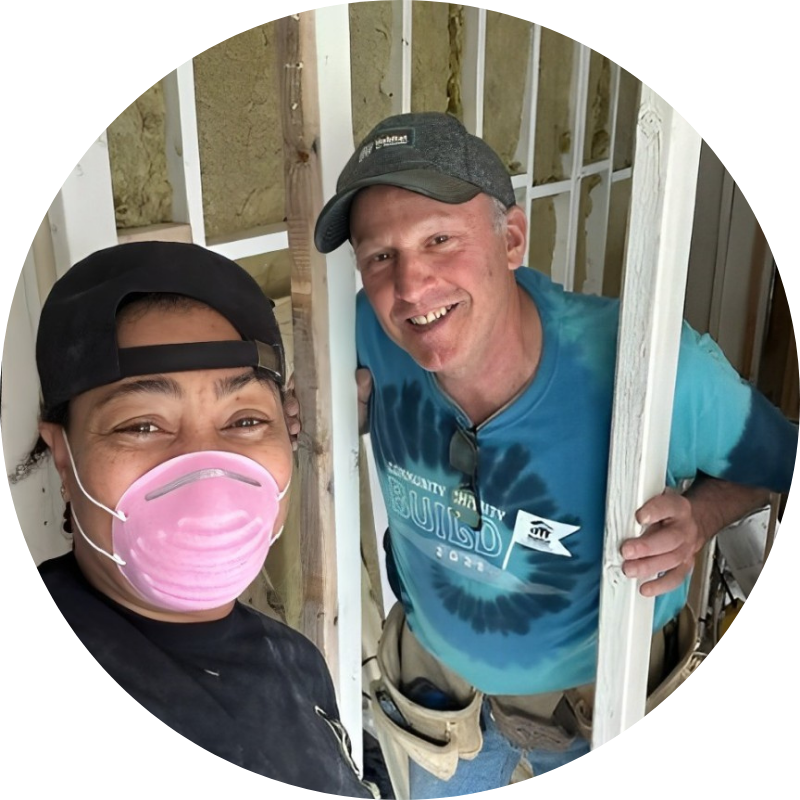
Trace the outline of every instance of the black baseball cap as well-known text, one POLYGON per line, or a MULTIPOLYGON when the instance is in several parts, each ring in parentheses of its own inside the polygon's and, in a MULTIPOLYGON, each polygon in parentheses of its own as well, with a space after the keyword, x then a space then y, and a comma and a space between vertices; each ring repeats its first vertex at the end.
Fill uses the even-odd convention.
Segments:
POLYGON ((320 253, 332 252, 348 239, 350 206, 355 195, 360 189, 374 185, 392 185, 422 194, 439 201, 454 204, 466 202, 482 192, 497 198, 508 208, 516 203, 510 176, 500 157, 480 138, 470 134, 456 118, 446 113, 426 112, 391 116, 375 126, 360 144, 344 168, 337 182, 337 192, 325 205, 317 221, 315 231, 315 244, 320 253))
POLYGON ((54 285, 42 307, 36 343, 36 357, 45 408, 50 409, 86 391, 127 377, 168 372, 249 366, 264 369, 281 388, 285 381, 285 359, 279 328, 273 312, 274 305, 251 276, 236 263, 205 248, 191 244, 164 242, 141 242, 115 246, 95 252, 74 265, 54 285), (224 341, 118 348, 116 334, 116 316, 124 300, 150 293, 178 294, 205 303, 226 318, 242 336, 242 341, 224 341))

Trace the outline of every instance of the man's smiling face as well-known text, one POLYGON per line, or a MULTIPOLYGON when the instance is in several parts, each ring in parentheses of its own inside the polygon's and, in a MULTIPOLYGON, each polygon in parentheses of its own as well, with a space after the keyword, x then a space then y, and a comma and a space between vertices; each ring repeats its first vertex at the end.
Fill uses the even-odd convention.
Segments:
POLYGON ((526 225, 523 212, 517 207, 510 208, 505 225, 498 225, 494 202, 484 193, 463 204, 447 204, 408 190, 381 185, 361 190, 354 199, 350 213, 350 233, 364 289, 386 334, 413 357, 422 368, 450 378, 479 373, 484 356, 497 349, 499 338, 508 335, 503 323, 510 303, 516 294, 512 271, 520 265, 524 249, 526 225))

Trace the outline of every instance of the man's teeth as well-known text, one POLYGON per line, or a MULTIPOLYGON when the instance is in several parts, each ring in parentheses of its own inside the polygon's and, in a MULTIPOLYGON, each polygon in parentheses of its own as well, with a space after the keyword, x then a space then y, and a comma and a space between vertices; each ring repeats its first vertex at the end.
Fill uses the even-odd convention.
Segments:
POLYGON ((453 306, 447 306, 430 312, 426 315, 423 315, 412 317, 410 321, 415 325, 424 325, 429 324, 435 320, 440 318, 449 312, 453 306))

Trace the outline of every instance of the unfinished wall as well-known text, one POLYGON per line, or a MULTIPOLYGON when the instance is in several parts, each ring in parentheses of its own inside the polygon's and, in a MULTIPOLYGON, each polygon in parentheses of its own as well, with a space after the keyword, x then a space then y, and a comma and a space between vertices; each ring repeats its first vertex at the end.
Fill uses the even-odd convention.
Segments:
POLYGON ((167 176, 165 122, 166 114, 163 90, 160 81, 133 102, 107 129, 109 156, 111 168, 116 224, 120 230, 168 222, 172 219, 172 189, 167 176))

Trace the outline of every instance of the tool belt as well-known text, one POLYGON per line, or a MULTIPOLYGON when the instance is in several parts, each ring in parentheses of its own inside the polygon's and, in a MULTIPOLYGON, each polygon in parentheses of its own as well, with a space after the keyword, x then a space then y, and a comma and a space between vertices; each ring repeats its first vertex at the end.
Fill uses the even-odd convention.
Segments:
POLYGON ((372 683, 370 689, 376 726, 396 745, 421 766, 442 780, 448 780, 455 772, 459 758, 472 759, 480 752, 483 741, 479 718, 484 695, 428 654, 408 629, 401 604, 396 603, 390 611, 386 619, 377 654, 381 678, 372 683), (431 708, 408 697, 426 689, 436 692, 427 702, 439 701, 443 708, 431 708))
MULTIPOLYGON (((442 780, 448 780, 455 772, 459 758, 472 759, 480 752, 483 739, 480 718, 485 695, 442 664, 423 648, 408 628, 402 606, 397 602, 387 616, 377 653, 380 678, 371 684, 370 691, 376 726, 387 739, 426 770, 442 780)), ((594 688, 592 684, 563 691, 523 696, 497 695, 487 697, 493 719, 500 733, 519 748, 524 750, 541 749, 563 752, 578 736, 591 740, 594 688)), ((675 619, 653 637, 646 709, 652 710, 688 677, 701 660, 696 650, 698 633, 696 618, 687 605, 675 619)))

